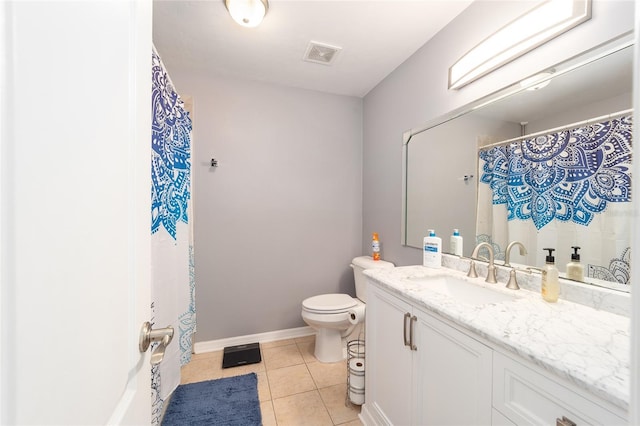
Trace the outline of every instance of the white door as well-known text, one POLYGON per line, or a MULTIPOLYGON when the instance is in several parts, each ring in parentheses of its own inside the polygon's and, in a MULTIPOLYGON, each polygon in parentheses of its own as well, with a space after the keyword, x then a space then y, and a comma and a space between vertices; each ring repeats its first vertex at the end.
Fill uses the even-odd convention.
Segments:
POLYGON ((150 185, 151 2, 117 1, 0 1, 0 268, 1 337, 0 364, 0 424, 150 424, 150 375, 149 356, 138 352, 138 337, 142 323, 150 319, 149 293, 150 185))

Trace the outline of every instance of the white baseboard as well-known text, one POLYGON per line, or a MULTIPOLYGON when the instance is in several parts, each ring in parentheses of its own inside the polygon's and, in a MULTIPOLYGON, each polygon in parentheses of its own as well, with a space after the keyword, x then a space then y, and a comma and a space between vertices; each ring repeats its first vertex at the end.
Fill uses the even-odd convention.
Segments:
POLYGON ((301 337, 315 334, 315 331, 309 326, 268 332, 222 339, 202 342, 196 342, 194 345, 194 352, 196 354, 216 351, 221 350, 226 347, 258 342, 259 343, 264 343, 279 340, 301 337))

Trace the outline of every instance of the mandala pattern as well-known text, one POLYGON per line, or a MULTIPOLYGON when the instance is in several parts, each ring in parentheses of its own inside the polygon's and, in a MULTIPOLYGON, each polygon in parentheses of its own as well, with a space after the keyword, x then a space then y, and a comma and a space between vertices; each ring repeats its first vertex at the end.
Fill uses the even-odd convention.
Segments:
POLYGON ((160 397, 160 380, 159 367, 156 365, 151 367, 152 380, 151 389, 152 413, 151 424, 155 426, 160 424, 164 403, 164 402, 160 397))
POLYGON ((179 319, 180 342, 181 354, 180 365, 183 366, 191 361, 192 353, 192 337, 196 330, 195 288, 195 271, 193 246, 189 245, 189 283, 190 289, 189 306, 188 311, 181 315, 179 319))
POLYGON ((190 149, 192 124, 188 114, 185 110, 183 103, 176 92, 158 54, 153 50, 152 63, 152 224, 151 229, 152 233, 157 232, 162 225, 175 241, 176 235, 176 222, 181 221, 188 223, 187 206, 190 195, 190 149))
MULTIPOLYGON (((190 160, 192 123, 182 101, 175 90, 160 58, 154 50, 152 56, 152 212, 151 234, 155 234, 163 227, 175 242, 177 238, 177 223, 181 221, 188 224, 188 204, 190 197, 190 181, 191 167, 190 160)), ((179 331, 180 365, 186 364, 191 358, 191 344, 192 334, 195 330, 195 277, 193 263, 193 246, 189 244, 189 304, 184 313, 177 318, 179 331)), ((152 425, 159 425, 164 404, 160 370, 157 365, 151 368, 152 380, 151 386, 152 396, 152 425)), ((156 303, 152 301, 151 310, 155 319, 156 303)), ((151 350, 154 350, 158 343, 152 343, 151 350)), ((180 238, 190 238, 190 235, 180 235, 180 238)), ((166 380, 165 385, 171 385, 170 380, 166 380)))
MULTIPOLYGON (((476 246, 482 242, 486 242, 491 245, 494 253, 494 260, 505 260, 505 253, 499 244, 495 243, 492 239, 490 235, 484 234, 480 234, 476 236, 476 246)), ((489 251, 486 247, 482 247, 478 252, 478 256, 488 260, 490 255, 489 256, 489 251)))
POLYGON ((588 265, 587 274, 590 277, 612 282, 616 282, 622 284, 630 285, 631 268, 630 261, 631 251, 631 247, 627 247, 623 252, 619 258, 615 258, 610 261, 608 268, 597 265, 588 265))
MULTIPOLYGON (((155 426, 160 424, 164 403, 160 396, 161 384, 161 378, 158 364, 151 366, 151 398, 152 406, 151 415, 152 425, 155 426)), ((152 301, 151 307, 152 323, 155 316, 155 305, 152 301)), ((155 350, 159 343, 157 342, 152 342, 149 349, 151 351, 155 350)))
POLYGON ((586 226, 591 222, 595 214, 605 211, 608 203, 631 202, 631 167, 632 121, 631 115, 610 121, 528 139, 480 151, 478 156, 483 160, 481 182, 491 186, 493 205, 505 204, 508 211, 508 220, 531 220, 539 230, 553 220, 570 221, 586 226))

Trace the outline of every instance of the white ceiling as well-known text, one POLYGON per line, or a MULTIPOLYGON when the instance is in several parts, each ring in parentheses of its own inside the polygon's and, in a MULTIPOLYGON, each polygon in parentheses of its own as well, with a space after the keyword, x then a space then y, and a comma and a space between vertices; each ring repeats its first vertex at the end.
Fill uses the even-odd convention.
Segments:
POLYGON ((363 97, 381 81, 468 6, 473 0, 271 0, 269 10, 262 24, 256 29, 241 27, 231 19, 222 0, 155 0, 153 4, 153 41, 168 70, 195 70, 213 75, 253 80, 344 95, 363 97), (304 61, 303 57, 310 40, 342 47, 331 66, 304 61))

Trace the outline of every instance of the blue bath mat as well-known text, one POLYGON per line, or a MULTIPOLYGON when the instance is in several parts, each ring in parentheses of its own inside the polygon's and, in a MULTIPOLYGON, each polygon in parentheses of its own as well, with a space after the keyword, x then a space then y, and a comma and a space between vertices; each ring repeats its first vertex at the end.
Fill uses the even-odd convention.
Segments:
POLYGON ((178 386, 171 398, 162 421, 162 426, 210 425, 239 426, 261 425, 261 415, 257 387, 257 376, 254 372, 250 374, 178 386))

